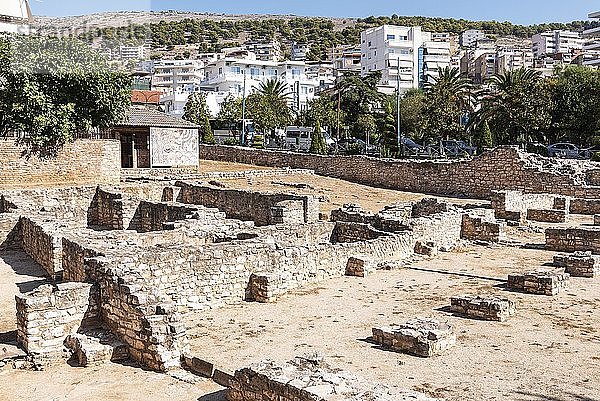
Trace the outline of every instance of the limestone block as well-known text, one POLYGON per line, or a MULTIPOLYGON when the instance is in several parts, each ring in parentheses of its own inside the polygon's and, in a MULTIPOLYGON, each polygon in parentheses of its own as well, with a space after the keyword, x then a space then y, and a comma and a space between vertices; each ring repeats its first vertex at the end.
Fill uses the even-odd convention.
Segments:
POLYGON ((569 275, 564 269, 546 270, 542 269, 525 273, 521 273, 509 274, 507 286, 510 289, 522 292, 540 295, 555 296, 568 285, 569 275))
POLYGON ((592 255, 592 253, 588 251, 589 252, 575 252, 572 254, 565 254, 555 255, 553 260, 555 266, 561 267, 565 269, 565 272, 574 277, 594 278, 600 275, 600 257, 592 255))
POLYGON ((451 304, 450 308, 451 312, 468 317, 483 320, 504 321, 514 314, 516 309, 514 302, 508 299, 489 295, 485 296, 475 295, 460 295, 451 298, 451 304))
POLYGON ((437 245, 433 242, 429 241, 427 242, 417 241, 415 245, 414 251, 416 254, 423 255, 431 257, 433 257, 437 255, 439 250, 438 249, 437 245))
POLYGON ((361 256, 359 257, 350 257, 347 262, 346 267, 346 276, 364 277, 376 270, 376 266, 374 262, 370 259, 361 256))
POLYGON ((418 318, 409 321, 404 324, 395 326, 376 328, 372 329, 372 339, 377 343, 396 351, 410 354, 421 357, 431 357, 436 355, 440 355, 455 345, 456 341, 456 337, 451 326, 445 323, 441 323, 435 320, 418 318))
POLYGON ((115 336, 107 332, 96 331, 85 334, 74 334, 70 335, 65 339, 64 344, 73 353, 73 357, 78 366, 84 367, 109 361, 121 361, 129 359, 128 347, 123 343, 117 340, 115 336))

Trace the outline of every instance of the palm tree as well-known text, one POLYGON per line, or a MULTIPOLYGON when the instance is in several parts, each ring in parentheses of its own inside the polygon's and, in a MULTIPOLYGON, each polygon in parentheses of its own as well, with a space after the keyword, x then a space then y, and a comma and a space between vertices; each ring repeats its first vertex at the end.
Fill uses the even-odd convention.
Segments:
POLYGON ((474 86, 472 81, 462 74, 459 68, 455 67, 451 68, 449 67, 441 68, 438 68, 438 76, 432 78, 423 85, 426 92, 436 92, 441 95, 444 95, 453 102, 457 104, 462 111, 471 111, 474 103, 474 94, 473 96, 474 86))
POLYGON ((484 97, 482 101, 482 107, 477 118, 479 122, 488 121, 495 134, 499 135, 499 141, 504 144, 510 144, 523 143, 534 139, 542 140, 543 130, 549 126, 550 122, 549 105, 550 105, 549 96, 543 85, 544 81, 540 72, 525 68, 521 68, 516 70, 494 75, 489 81, 492 88, 484 97))
POLYGON ((426 97, 424 112, 425 120, 425 127, 424 134, 425 139, 434 140, 438 140, 452 136, 464 137, 466 131, 463 122, 463 117, 474 110, 474 87, 470 80, 461 74, 459 68, 438 68, 438 76, 433 78, 424 85, 426 97))
POLYGON ((287 102, 288 98, 292 93, 292 92, 288 90, 286 83, 274 78, 260 83, 258 89, 258 93, 272 101, 276 102, 281 101, 287 102))

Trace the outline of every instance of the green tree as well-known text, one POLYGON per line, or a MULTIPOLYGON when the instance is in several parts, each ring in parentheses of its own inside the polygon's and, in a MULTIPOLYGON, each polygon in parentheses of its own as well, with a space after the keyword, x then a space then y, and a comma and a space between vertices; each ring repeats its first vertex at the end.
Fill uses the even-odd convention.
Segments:
POLYGON ((438 69, 438 77, 434 78, 432 82, 428 82, 424 85, 425 91, 425 103, 423 111, 425 130, 426 134, 424 139, 436 141, 445 138, 460 138, 465 136, 465 128, 462 124, 462 117, 473 108, 473 86, 470 80, 462 76, 459 69, 447 67, 443 69, 438 69))
POLYGON ((206 95, 203 93, 192 93, 189 97, 184 109, 183 119, 198 125, 200 126, 201 142, 207 144, 214 144, 215 142, 214 135, 210 123, 210 113, 206 101, 206 95))
POLYGON ((382 154, 385 157, 397 157, 399 153, 398 141, 397 124, 393 109, 391 102, 387 102, 386 107, 383 129, 382 142, 381 140, 382 154))
POLYGON ((482 108, 476 120, 488 122, 498 144, 514 144, 535 141, 543 142, 545 138, 544 132, 549 128, 551 119, 550 113, 552 106, 549 88, 542 78, 541 73, 528 69, 523 68, 507 72, 501 75, 494 75, 490 81, 492 89, 482 102, 482 108))
POLYGON ((288 99, 289 93, 285 84, 281 81, 273 79, 260 84, 258 90, 248 96, 246 101, 248 117, 252 119, 256 128, 261 131, 268 132, 273 134, 276 128, 281 128, 290 124, 293 120, 291 110, 288 105, 288 99))
POLYGON ((85 134, 95 128, 104 130, 123 118, 131 100, 131 78, 126 74, 110 70, 105 60, 84 43, 70 38, 2 36, 0 42, 0 133, 11 131, 17 133, 24 144, 28 145, 28 152, 42 156, 53 156, 64 144, 73 140, 75 133, 85 134))
POLYGON ((314 131, 311 138, 310 153, 321 154, 327 154, 327 147, 324 136, 321 129, 321 126, 318 120, 317 120, 314 131))
MULTIPOLYGON (((404 136, 409 136, 418 141, 424 141, 424 126, 425 122, 424 109, 426 101, 424 92, 419 89, 411 89, 404 94, 400 101, 401 119, 401 131, 404 136)), ((396 100, 394 95, 394 105, 396 100)))
MULTIPOLYGON (((381 105, 385 100, 385 96, 379 92, 377 86, 381 78, 381 71, 376 71, 362 77, 356 74, 347 74, 334 88, 333 95, 336 99, 339 95, 340 107, 343 112, 344 121, 344 125, 348 126, 352 136, 366 139, 366 136, 375 132, 377 127, 376 114, 381 105)), ((376 140, 379 138, 372 138, 376 140)))
POLYGON ((552 101, 552 124, 550 129, 553 141, 568 141, 583 146, 593 145, 598 142, 600 134, 600 72, 585 67, 575 66, 570 66, 559 71, 556 77, 550 82, 552 101))
POLYGON ((237 124, 242 118, 242 104, 243 100, 240 98, 235 98, 230 93, 220 105, 220 109, 217 116, 217 120, 225 124, 229 127, 230 132, 236 131, 237 124))

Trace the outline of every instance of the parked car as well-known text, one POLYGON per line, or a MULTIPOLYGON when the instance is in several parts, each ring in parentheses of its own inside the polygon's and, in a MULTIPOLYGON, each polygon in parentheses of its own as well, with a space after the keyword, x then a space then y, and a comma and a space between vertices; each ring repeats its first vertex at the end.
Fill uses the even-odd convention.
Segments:
POLYGON ((600 152, 600 145, 595 145, 593 146, 585 149, 581 149, 579 153, 580 158, 587 159, 591 159, 594 154, 600 152))
POLYGON ((580 151, 578 147, 573 144, 569 143, 557 143, 548 146, 548 157, 554 157, 575 159, 580 157, 580 151))
POLYGON ((410 138, 406 137, 401 138, 401 142, 403 149, 402 149, 404 156, 419 156, 425 153, 425 148, 421 145, 415 142, 410 138))
POLYGON ((443 150, 447 157, 457 157, 474 156, 477 150, 477 148, 469 145, 465 142, 460 140, 449 140, 441 142, 443 150))

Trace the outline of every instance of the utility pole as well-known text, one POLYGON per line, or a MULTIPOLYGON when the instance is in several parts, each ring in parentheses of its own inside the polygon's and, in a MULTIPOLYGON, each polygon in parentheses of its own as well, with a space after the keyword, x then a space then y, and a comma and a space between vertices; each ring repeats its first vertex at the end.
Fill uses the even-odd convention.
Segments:
POLYGON ((397 96, 397 134, 398 147, 401 156, 404 156, 404 152, 402 140, 401 125, 400 102, 400 57, 398 57, 397 62, 397 90, 396 88, 397 96))
POLYGON ((243 92, 242 113, 242 129, 240 141, 240 145, 244 146, 245 140, 245 133, 246 125, 245 121, 246 107, 246 77, 245 70, 242 71, 243 75, 243 92))

